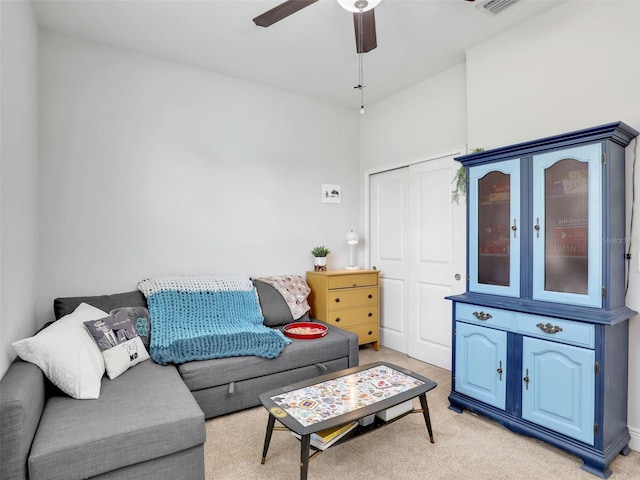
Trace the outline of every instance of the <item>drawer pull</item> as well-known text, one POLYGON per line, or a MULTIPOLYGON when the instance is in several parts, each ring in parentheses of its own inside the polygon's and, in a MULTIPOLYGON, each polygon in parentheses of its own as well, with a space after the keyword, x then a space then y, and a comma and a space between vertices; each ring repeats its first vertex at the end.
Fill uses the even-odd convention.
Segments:
POLYGON ((336 317, 335 322, 338 323, 341 321, 340 317, 336 317))
POLYGON ((488 313, 486 313, 482 311, 479 312, 475 311, 477 312, 473 312, 474 318, 475 316, 478 320, 485 321, 492 318, 492 315, 488 313))
POLYGON ((540 323, 539 322, 536 326, 546 333, 551 334, 553 334, 564 331, 561 327, 552 325, 551 323, 544 324, 540 323))
POLYGON ((368 317, 372 317, 373 315, 372 311, 371 313, 370 311, 368 314, 368 317))
POLYGON ((370 293, 368 296, 369 299, 372 299, 373 297, 372 293, 371 295, 370 293))
POLYGON ((338 303, 340 302, 340 298, 335 298, 335 302, 338 303))

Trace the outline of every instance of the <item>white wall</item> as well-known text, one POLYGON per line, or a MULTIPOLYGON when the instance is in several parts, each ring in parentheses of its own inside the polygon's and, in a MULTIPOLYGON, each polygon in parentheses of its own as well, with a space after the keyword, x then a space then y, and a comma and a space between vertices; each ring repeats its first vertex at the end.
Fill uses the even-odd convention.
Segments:
MULTIPOLYGON (((470 50, 467 54, 467 82, 469 146, 491 148, 621 120, 640 131, 640 2, 609 1, 605 2, 568 2, 512 30, 470 50)), ((632 436, 631 448, 640 452, 640 325, 640 315, 630 320, 629 404, 628 421, 632 436)), ((636 195, 635 214, 635 230, 631 240, 634 246, 627 305, 640 312, 640 277, 637 254, 640 249, 640 195, 636 195)), ((632 144, 627 149, 627 215, 631 210, 631 181, 632 144)), ((640 192, 640 164, 635 179, 636 192, 640 192)))
POLYGON ((48 320, 55 296, 103 294, 134 290, 139 279, 157 275, 239 273, 254 275, 303 274, 314 265, 310 250, 321 243, 330 248, 329 268, 338 268, 348 264, 347 231, 358 223, 361 181, 358 168, 358 113, 302 97, 162 60, 94 44, 44 31, 40 32, 41 214, 39 321, 48 320), (321 183, 342 185, 342 204, 320 203, 321 183))
POLYGON ((369 107, 361 119, 360 142, 360 158, 363 171, 375 170, 412 162, 465 144, 466 140, 466 77, 464 64, 461 64, 369 107))
POLYGON ((1 101, 0 160, 1 193, 0 238, 0 377, 4 374, 15 355, 11 343, 20 338, 31 335, 37 327, 36 316, 38 212, 37 213, 38 179, 37 147, 38 143, 37 80, 37 29, 30 2, 0 2, 1 61, 0 94, 1 101))

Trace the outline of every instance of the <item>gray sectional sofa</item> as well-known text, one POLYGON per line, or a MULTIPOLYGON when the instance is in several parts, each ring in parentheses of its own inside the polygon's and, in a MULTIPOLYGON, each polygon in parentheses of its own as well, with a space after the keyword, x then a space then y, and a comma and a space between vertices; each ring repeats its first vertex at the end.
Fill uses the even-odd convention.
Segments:
MULTIPOLYGON (((312 341, 293 339, 277 358, 269 359, 251 356, 222 358, 162 366, 148 360, 132 368, 114 380, 103 377, 100 396, 97 400, 75 400, 58 391, 35 365, 16 359, 0 383, 0 476, 1 480, 108 479, 204 479, 205 419, 259 405, 258 395, 265 391, 325 373, 358 365, 358 340, 355 334, 328 325, 328 335, 312 341)), ((53 301, 56 320, 71 312, 83 301, 107 312, 123 306, 146 306, 145 296, 136 291, 121 294, 87 297, 61 298, 53 301)), ((255 282, 266 326, 280 328, 292 320, 288 307, 278 292, 267 283, 255 282)))

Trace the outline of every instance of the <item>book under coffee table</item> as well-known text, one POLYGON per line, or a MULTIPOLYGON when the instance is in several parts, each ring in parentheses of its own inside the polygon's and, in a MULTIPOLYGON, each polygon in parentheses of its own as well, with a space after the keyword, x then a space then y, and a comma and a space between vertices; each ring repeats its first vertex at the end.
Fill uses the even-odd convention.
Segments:
MULTIPOLYGON (((370 417, 414 398, 419 398, 430 441, 434 443, 433 435, 427 402, 426 393, 437 386, 434 381, 404 368, 385 362, 377 362, 335 372, 286 386, 262 394, 258 397, 269 414, 261 464, 265 461, 276 419, 300 438, 301 446, 300 479, 306 480, 311 446, 311 435, 320 431, 336 427, 370 417)), ((400 417, 385 422, 376 416, 372 423, 365 426, 359 425, 344 436, 336 444, 382 426, 400 417)), ((312 456, 321 452, 317 450, 312 456)))

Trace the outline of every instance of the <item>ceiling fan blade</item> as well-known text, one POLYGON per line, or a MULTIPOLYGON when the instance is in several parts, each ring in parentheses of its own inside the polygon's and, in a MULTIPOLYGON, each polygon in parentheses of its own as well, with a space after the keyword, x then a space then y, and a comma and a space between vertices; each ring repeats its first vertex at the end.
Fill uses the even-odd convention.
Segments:
POLYGON ((288 0, 281 4, 254 18, 253 21, 257 26, 267 27, 308 6, 318 1, 319 0, 288 0))
POLYGON ((365 12, 357 12, 353 14, 354 20, 357 53, 366 53, 376 48, 377 44, 374 8, 365 12))

